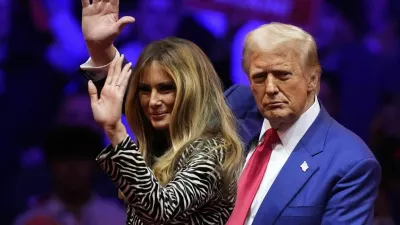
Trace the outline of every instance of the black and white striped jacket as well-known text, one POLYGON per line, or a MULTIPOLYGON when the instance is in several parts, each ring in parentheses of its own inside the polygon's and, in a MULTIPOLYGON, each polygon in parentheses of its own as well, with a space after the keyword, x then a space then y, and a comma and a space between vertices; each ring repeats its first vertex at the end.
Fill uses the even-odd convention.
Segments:
POLYGON ((221 138, 198 139, 185 148, 178 161, 173 180, 164 186, 158 182, 151 169, 147 166, 139 151, 137 146, 129 136, 123 142, 115 147, 109 146, 96 158, 102 168, 112 179, 125 196, 128 203, 128 225, 151 224, 191 224, 195 225, 202 224, 225 224, 233 209, 236 198, 236 189, 235 182, 232 182, 229 193, 223 193, 222 188, 223 184, 221 176, 221 165, 224 159, 225 149, 219 146, 224 142, 221 138))

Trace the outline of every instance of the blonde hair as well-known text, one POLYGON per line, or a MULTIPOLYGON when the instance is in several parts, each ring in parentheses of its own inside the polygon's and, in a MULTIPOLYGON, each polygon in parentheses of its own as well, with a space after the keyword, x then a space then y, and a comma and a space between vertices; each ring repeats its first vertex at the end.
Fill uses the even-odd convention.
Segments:
POLYGON ((171 114, 171 120, 169 125, 170 147, 163 156, 157 159, 152 168, 159 182, 164 185, 173 179, 176 160, 187 145, 199 138, 215 137, 217 135, 221 136, 224 141, 225 158, 221 168, 224 185, 226 189, 230 183, 237 180, 243 160, 243 152, 241 143, 236 131, 234 116, 225 102, 221 82, 210 61, 200 48, 190 41, 177 38, 169 38, 150 43, 142 52, 134 68, 125 106, 127 119, 132 130, 138 142, 139 149, 146 161, 147 165, 151 165, 152 156, 149 150, 154 146, 152 142, 154 130, 140 106, 138 87, 141 76, 145 75, 146 70, 155 60, 175 82, 176 90, 176 97, 174 107, 171 114))
POLYGON ((307 68, 314 69, 320 75, 321 71, 321 67, 319 62, 316 43, 313 37, 308 33, 297 26, 274 22, 268 24, 262 25, 248 34, 245 39, 245 43, 243 51, 242 67, 248 75, 249 69, 249 59, 254 52, 258 50, 273 50, 283 46, 292 48, 293 52, 297 54, 300 57, 303 68, 307 68))

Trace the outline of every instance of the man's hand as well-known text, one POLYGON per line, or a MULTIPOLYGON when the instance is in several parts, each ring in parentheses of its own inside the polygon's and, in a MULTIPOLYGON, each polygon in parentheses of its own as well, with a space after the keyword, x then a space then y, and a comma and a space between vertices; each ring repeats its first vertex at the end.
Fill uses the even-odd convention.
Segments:
POLYGON ((89 52, 93 62, 96 66, 102 66, 111 62, 115 55, 115 49, 113 45, 114 40, 121 32, 126 25, 135 21, 133 17, 126 16, 119 19, 119 0, 92 0, 92 4, 90 4, 90 0, 82 0, 82 30, 89 52))

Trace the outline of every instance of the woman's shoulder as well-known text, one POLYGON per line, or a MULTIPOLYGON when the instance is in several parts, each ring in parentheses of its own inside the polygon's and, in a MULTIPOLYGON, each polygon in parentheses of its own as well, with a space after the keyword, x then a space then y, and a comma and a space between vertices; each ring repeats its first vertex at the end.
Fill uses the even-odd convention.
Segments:
POLYGON ((217 159, 217 161, 222 161, 224 157, 226 150, 225 140, 221 136, 215 135, 217 136, 213 136, 199 137, 195 139, 187 145, 185 149, 183 154, 183 158, 189 159, 194 157, 192 156, 198 156, 194 158, 204 157, 209 158, 209 157, 217 159))
POLYGON ((216 136, 204 136, 196 138, 190 145, 193 148, 202 149, 207 151, 208 150, 220 150, 224 148, 225 144, 226 143, 224 138, 223 137, 219 135, 214 135, 216 136))

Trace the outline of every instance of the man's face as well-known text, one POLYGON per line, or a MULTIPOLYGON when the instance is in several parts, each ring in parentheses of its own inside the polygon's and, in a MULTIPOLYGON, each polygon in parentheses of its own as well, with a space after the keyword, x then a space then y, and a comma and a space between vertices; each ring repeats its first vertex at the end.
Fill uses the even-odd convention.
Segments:
POLYGON ((282 125, 294 123, 305 110, 307 103, 313 102, 314 96, 310 95, 311 91, 316 88, 316 83, 315 79, 313 81, 308 74, 305 74, 305 68, 302 68, 299 56, 289 48, 284 47, 283 49, 276 49, 269 51, 256 51, 250 54, 249 66, 249 70, 248 74, 252 91, 259 110, 264 118, 268 119, 274 128, 278 128, 282 125), (310 85, 311 82, 315 82, 315 84, 310 85))

